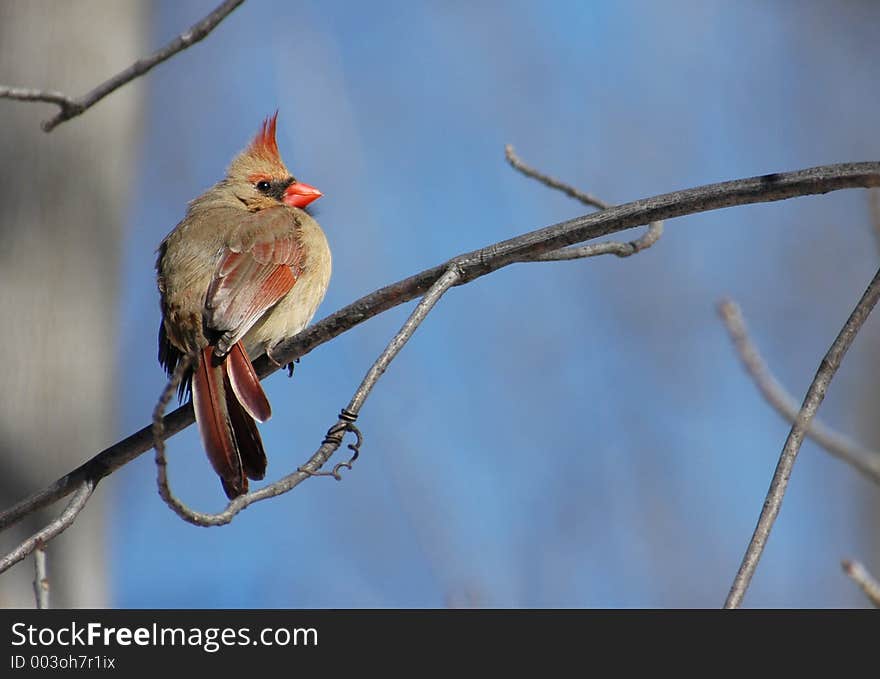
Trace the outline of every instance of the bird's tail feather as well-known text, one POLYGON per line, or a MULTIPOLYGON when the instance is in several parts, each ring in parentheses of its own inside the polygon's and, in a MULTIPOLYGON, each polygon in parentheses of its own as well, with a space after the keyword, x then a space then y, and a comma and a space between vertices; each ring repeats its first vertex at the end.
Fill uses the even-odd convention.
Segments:
POLYGON ((193 373, 192 387, 193 405, 201 437, 209 459, 220 479, 227 496, 232 499, 248 491, 248 479, 263 479, 266 467, 266 457, 253 414, 268 417, 270 411, 267 400, 243 347, 238 343, 228 355, 218 362, 214 355, 212 346, 203 349, 199 362, 193 373))

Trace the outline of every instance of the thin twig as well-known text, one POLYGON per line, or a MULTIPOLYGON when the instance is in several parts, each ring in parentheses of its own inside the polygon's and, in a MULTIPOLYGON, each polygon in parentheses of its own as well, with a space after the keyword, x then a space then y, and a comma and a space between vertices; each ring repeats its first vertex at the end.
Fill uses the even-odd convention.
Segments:
POLYGON ((62 108, 72 105, 72 103, 69 97, 60 92, 54 91, 45 91, 34 89, 19 87, 0 86, 0 98, 5 98, 21 101, 34 102, 32 101, 52 103, 62 108))
POLYGON ((874 188, 867 190, 869 215, 877 245, 880 247, 880 189, 874 188))
POLYGON ((361 439, 360 433, 353 425, 364 403, 378 380, 445 292, 459 281, 462 273, 456 266, 451 267, 432 285, 403 325, 368 371, 346 408, 341 413, 336 424, 331 427, 320 446, 307 462, 294 472, 259 490, 237 497, 229 503, 224 511, 212 514, 192 510, 172 493, 168 484, 161 426, 162 413, 172 394, 176 391, 180 376, 186 371, 176 370, 161 396, 154 413, 156 450, 159 493, 171 509, 187 522, 204 527, 225 525, 232 521, 236 515, 251 504, 289 492, 307 478, 319 475, 329 475, 339 479, 339 470, 343 467, 350 468, 360 449, 361 439), (339 447, 346 431, 351 431, 357 435, 357 442, 349 446, 354 452, 352 458, 336 465, 332 472, 318 472, 339 447))
POLYGON ((462 278, 462 273, 454 264, 433 284, 396 335, 392 339, 383 352, 367 373, 353 396, 347 408, 348 411, 357 415, 366 399, 378 380, 431 310, 443 295, 462 278))
MULTIPOLYGON (((528 256, 521 259, 522 262, 559 261, 578 259, 610 254, 623 258, 628 257, 650 247, 659 240, 663 233, 663 221, 652 221, 642 237, 628 242, 607 242, 576 247, 570 247, 528 256)), ((523 174, 551 188, 562 192, 588 206, 607 210, 611 205, 592 195, 539 171, 526 163, 516 154, 512 145, 508 144, 505 148, 505 156, 511 166, 523 174)))
POLYGON ((861 562, 848 560, 843 560, 841 564, 844 571, 861 589, 875 607, 880 608, 880 583, 871 574, 861 562))
POLYGON ((140 59, 124 70, 102 83, 80 98, 73 98, 56 91, 44 91, 25 88, 0 86, 0 97, 22 101, 41 101, 58 105, 60 110, 54 117, 43 122, 42 129, 48 133, 61 123, 80 115, 108 95, 129 82, 145 74, 154 67, 205 38, 224 19, 245 0, 226 0, 208 15, 175 38, 162 48, 147 57, 140 59))
POLYGON ((511 144, 506 144, 505 149, 505 155, 507 160, 512 167, 523 174, 551 188, 562 192, 587 206, 603 210, 609 208, 610 204, 589 193, 580 190, 551 176, 544 174, 526 163, 519 158, 511 144))
POLYGON ((48 542, 68 528, 74 521, 89 499, 96 485, 89 480, 81 484, 71 500, 60 516, 35 534, 21 543, 17 548, 0 558, 0 573, 4 572, 17 563, 23 560, 36 549, 48 542))
POLYGON ((46 561, 46 554, 44 544, 38 543, 34 551, 35 573, 35 578, 33 583, 36 605, 37 609, 49 609, 49 597, 50 587, 47 574, 46 561))
POLYGON ((804 399, 803 403, 784 445, 756 527, 724 605, 725 609, 739 607, 752 578, 780 509, 796 457, 811 421, 822 402, 831 380, 837 371, 844 356, 880 296, 880 271, 879 269, 824 357, 804 399))
MULTIPOLYGON (((750 338, 740 307, 732 300, 726 299, 719 302, 718 310, 744 368, 766 401, 785 419, 791 423, 796 421, 800 407, 794 398, 790 395, 769 370, 760 353, 750 338)), ((813 419, 807 431, 807 435, 832 455, 848 463, 874 482, 880 484, 880 451, 873 451, 829 427, 818 419, 813 419)))
POLYGON ((167 480, 167 466, 164 423, 164 414, 168 404, 178 389, 194 359, 192 355, 186 354, 181 357, 165 388, 159 398, 153 413, 152 435, 155 452, 155 462, 157 469, 157 483, 160 497, 173 509, 179 514, 191 511, 172 494, 167 480))
POLYGON ((624 242, 613 241, 563 248, 558 250, 524 258, 520 261, 527 262, 540 262, 573 260, 609 254, 622 258, 631 256, 650 247, 658 241, 663 233, 664 221, 651 222, 644 234, 635 240, 624 242))
MULTIPOLYGON (((465 284, 538 253, 547 252, 651 222, 733 206, 775 201, 844 189, 880 186, 880 161, 823 166, 799 171, 748 178, 682 190, 614 207, 530 232, 465 254, 373 292, 332 314, 276 347, 275 358, 281 364, 289 363, 372 317, 422 295, 453 265, 462 273, 457 285, 465 284)), ((153 447, 152 424, 102 451, 79 467, 0 513, 0 530, 7 528, 31 513, 68 495, 85 481, 95 483, 153 447)), ((172 436, 194 422, 192 407, 187 404, 164 417, 164 437, 172 436)), ((258 374, 263 379, 279 367, 263 356, 254 363, 258 374)))

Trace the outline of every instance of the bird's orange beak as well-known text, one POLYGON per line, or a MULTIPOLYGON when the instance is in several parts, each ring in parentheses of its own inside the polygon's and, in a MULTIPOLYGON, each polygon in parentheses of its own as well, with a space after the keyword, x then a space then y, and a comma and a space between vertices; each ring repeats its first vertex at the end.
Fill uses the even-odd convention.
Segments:
POLYGON ((323 195, 321 191, 314 187, 301 182, 295 182, 288 187, 285 191, 282 198, 282 202, 287 205, 292 207, 303 208, 323 195))

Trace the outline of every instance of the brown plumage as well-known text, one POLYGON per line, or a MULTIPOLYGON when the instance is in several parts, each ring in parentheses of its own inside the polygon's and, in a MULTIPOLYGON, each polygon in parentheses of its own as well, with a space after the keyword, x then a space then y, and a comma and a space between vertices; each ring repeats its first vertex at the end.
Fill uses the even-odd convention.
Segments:
POLYGON ((225 178, 190 203, 186 216, 161 243, 156 265, 163 317, 159 332, 159 361, 171 375, 183 354, 193 354, 195 362, 181 390, 191 389, 196 419, 208 457, 230 499, 248 491, 248 479, 263 479, 267 461, 256 423, 271 417, 271 408, 250 361, 262 353, 270 355, 279 342, 301 331, 310 321, 326 292, 331 270, 331 256, 325 236, 315 220, 303 208, 322 195, 318 190, 294 179, 280 158, 275 138, 277 114, 265 121, 252 143, 231 162, 225 178))

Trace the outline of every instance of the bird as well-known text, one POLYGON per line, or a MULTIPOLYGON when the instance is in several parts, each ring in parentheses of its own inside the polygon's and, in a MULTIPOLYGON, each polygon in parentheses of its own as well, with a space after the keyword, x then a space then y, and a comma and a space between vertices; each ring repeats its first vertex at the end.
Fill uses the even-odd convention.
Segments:
POLYGON ((272 409, 251 361, 264 353, 278 366, 274 351, 281 342, 303 330, 313 317, 328 288, 332 268, 330 247, 323 231, 306 207, 324 194, 320 190, 293 177, 281 159, 276 141, 277 112, 263 121, 254 139, 230 162, 224 178, 189 203, 185 216, 158 245, 156 267, 161 313, 158 360, 171 377, 184 355, 192 361, 182 377, 179 398, 190 394, 201 439, 210 462, 230 500, 248 492, 249 481, 265 477, 267 459, 257 425, 269 419, 272 409))

